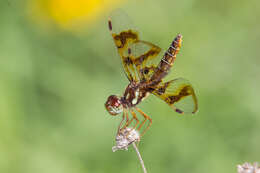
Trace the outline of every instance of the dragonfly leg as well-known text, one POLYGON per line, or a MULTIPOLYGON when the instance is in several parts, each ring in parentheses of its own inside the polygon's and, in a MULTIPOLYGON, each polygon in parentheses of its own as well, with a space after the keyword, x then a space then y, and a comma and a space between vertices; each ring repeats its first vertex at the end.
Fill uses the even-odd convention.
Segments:
POLYGON ((140 130, 142 126, 143 126, 147 119, 150 121, 148 125, 142 133, 141 135, 142 137, 152 124, 152 119, 146 114, 138 108, 136 107, 135 109, 146 119, 144 120, 143 121, 138 128, 138 130, 140 130))
POLYGON ((137 117, 135 112, 131 110, 130 111, 132 115, 133 116, 131 120, 135 119, 136 123, 135 124, 132 128, 127 134, 127 137, 135 128, 136 130, 136 128, 139 123, 139 119, 137 117))
POLYGON ((125 119, 126 115, 125 116, 125 112, 124 110, 122 119, 118 127, 117 135, 118 133, 119 135, 119 133, 122 128, 121 129, 122 124, 125 119))
POLYGON ((137 120, 136 121, 136 123, 133 128, 134 129, 135 129, 139 123, 139 121, 137 117, 135 112, 131 110, 131 115, 132 113, 133 119, 137 120))
POLYGON ((130 121, 126 122, 123 128, 121 129, 123 129, 129 126, 132 122, 134 119, 136 121, 135 126, 132 128, 135 129, 139 122, 139 121, 135 113, 131 110, 132 118, 131 117, 130 121))
MULTIPOLYGON (((123 112, 123 117, 118 128, 118 132, 120 132, 120 130, 126 128, 129 124, 129 118, 127 110, 124 109, 123 112), (126 118, 125 126, 124 124, 121 129, 121 126, 122 124, 125 118, 126 118)), ((130 122, 132 121, 131 119, 130 122)))

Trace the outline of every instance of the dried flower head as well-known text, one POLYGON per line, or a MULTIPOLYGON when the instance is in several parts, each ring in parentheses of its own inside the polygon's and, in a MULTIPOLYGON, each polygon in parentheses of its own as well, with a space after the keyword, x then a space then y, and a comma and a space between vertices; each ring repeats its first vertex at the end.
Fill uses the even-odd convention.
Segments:
POLYGON ((112 151, 114 152, 118 150, 128 150, 128 146, 134 142, 139 141, 140 141, 140 135, 138 131, 130 127, 126 127, 128 128, 121 129, 117 135, 116 138, 116 146, 112 147, 112 151))
POLYGON ((238 165, 237 168, 238 173, 260 173, 260 166, 259 168, 258 163, 254 163, 252 166, 251 164, 246 162, 247 163, 245 163, 242 165, 238 165))

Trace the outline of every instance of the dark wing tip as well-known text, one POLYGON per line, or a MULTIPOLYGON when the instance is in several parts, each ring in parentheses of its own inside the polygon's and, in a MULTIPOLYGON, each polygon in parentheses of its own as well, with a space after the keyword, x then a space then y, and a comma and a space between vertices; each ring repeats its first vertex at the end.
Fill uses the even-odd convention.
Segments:
POLYGON ((110 18, 109 17, 108 24, 109 30, 112 31, 112 23, 110 18))
POLYGON ((178 113, 183 114, 185 113, 181 110, 177 108, 174 110, 178 113))
POLYGON ((196 114, 198 112, 197 108, 196 110, 192 112, 192 114, 196 114))

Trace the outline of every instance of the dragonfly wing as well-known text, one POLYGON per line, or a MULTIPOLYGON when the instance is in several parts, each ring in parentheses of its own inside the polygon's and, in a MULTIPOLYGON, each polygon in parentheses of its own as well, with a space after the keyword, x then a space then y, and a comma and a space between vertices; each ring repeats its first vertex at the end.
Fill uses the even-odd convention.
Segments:
POLYGON ((195 94, 194 90, 190 83, 185 79, 181 78, 179 78, 164 83, 160 83, 152 93, 157 96, 163 100, 177 112, 182 114, 187 113, 196 113, 198 109, 198 105, 197 98, 195 94))
POLYGON ((153 69, 157 66, 156 62, 151 61, 156 58, 160 54, 161 48, 153 44, 139 39, 139 34, 133 25, 129 17, 121 10, 115 10, 111 15, 108 22, 109 29, 110 31, 122 62, 124 70, 128 79, 135 82, 146 81, 154 73, 153 69))

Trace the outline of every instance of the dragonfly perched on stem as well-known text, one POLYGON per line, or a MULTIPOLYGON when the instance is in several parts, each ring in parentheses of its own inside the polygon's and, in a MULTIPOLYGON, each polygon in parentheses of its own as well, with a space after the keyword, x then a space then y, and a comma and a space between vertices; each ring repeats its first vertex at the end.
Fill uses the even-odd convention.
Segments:
POLYGON ((180 33, 174 38, 167 51, 160 57, 161 48, 149 42, 141 40, 137 31, 128 23, 129 19, 125 13, 119 10, 112 13, 108 21, 108 27, 117 49, 126 75, 129 81, 129 83, 122 97, 114 95, 109 96, 105 104, 106 109, 111 115, 115 116, 123 113, 122 120, 118 128, 118 132, 123 129, 127 128, 134 120, 135 122, 133 128, 139 131, 147 121, 149 122, 148 126, 144 129, 141 136, 148 130, 152 123, 152 119, 136 106, 140 103, 150 94, 157 96, 165 102, 179 114, 193 114, 197 112, 198 108, 198 102, 193 88, 187 79, 181 78, 177 78, 166 82, 162 80, 169 72, 181 47, 183 37, 180 33), (136 113, 140 114, 145 118, 142 122, 138 119, 136 113), (129 113, 132 115, 129 119, 129 113), (121 24, 126 22, 126 25, 121 24))

